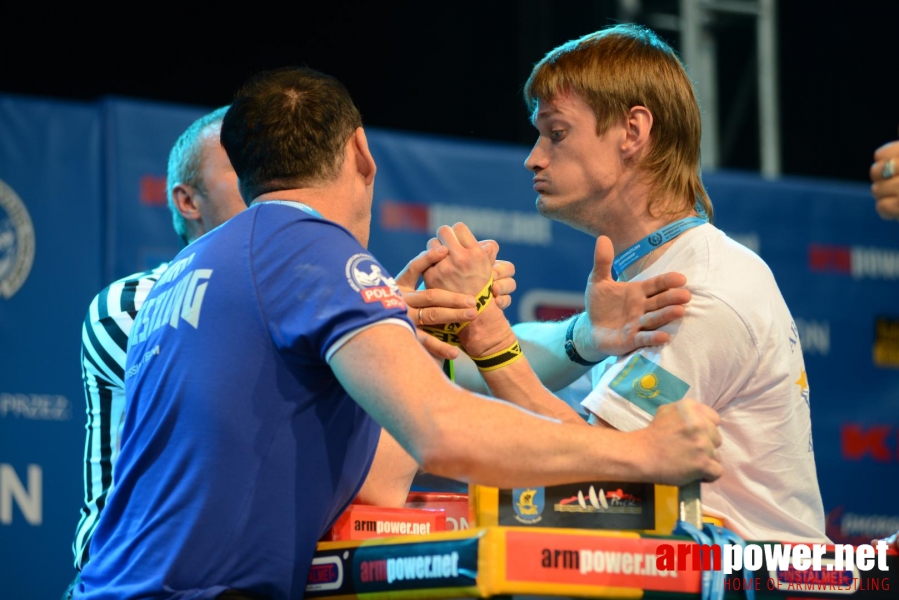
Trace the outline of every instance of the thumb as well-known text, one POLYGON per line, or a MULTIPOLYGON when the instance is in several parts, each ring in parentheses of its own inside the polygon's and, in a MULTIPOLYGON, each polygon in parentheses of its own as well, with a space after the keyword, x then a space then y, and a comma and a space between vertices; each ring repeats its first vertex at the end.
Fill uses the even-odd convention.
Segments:
POLYGON ((428 249, 421 252, 406 265, 396 278, 396 282, 398 286, 408 288, 414 288, 424 271, 444 258, 447 253, 447 247, 440 245, 435 245, 428 249))
POLYGON ((614 258, 614 249, 610 239, 606 236, 599 236, 596 242, 594 254, 594 266, 590 276, 591 281, 596 281, 604 279, 612 279, 611 269, 614 258))

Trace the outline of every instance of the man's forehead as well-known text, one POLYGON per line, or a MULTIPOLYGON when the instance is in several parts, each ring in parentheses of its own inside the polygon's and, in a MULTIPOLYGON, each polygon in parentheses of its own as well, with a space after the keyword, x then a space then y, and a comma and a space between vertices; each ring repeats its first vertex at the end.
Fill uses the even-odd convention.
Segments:
POLYGON ((536 100, 534 110, 531 116, 532 123, 555 117, 564 116, 572 113, 579 108, 589 108, 585 102, 575 93, 570 91, 563 93, 557 94, 549 98, 539 98, 536 100))

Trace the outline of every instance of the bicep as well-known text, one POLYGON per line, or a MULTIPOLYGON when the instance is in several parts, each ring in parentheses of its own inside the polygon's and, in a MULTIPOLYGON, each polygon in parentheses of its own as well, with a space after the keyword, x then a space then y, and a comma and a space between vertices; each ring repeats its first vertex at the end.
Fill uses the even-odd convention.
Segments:
POLYGON ((435 402, 447 401, 446 392, 455 389, 420 344, 411 330, 403 325, 386 323, 365 329, 345 342, 330 358, 329 364, 335 375, 349 395, 398 441, 401 446, 420 463, 423 446, 427 443, 427 415, 423 413, 435 402))
POLYGON ((682 321, 665 327, 672 339, 664 346, 644 348, 617 359, 596 378, 593 390, 583 403, 586 408, 618 429, 631 430, 648 424, 659 406, 688 397, 717 409, 735 394, 758 360, 756 346, 745 325, 736 313, 717 299, 695 295, 696 304, 682 321))

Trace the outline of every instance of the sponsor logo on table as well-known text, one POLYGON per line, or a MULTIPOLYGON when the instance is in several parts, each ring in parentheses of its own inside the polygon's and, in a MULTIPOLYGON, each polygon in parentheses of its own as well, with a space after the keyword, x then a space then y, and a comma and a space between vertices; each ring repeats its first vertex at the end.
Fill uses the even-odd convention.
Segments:
POLYGON ((457 588, 475 585, 477 581, 479 537, 472 537, 458 540, 417 542, 398 544, 391 543, 364 545, 355 549, 351 563, 351 571, 352 593, 359 594, 390 591, 435 589, 448 587, 457 588))
POLYGON ((537 488, 515 488, 512 492, 512 503, 516 514, 515 519, 522 523, 529 524, 533 524, 542 520, 542 514, 545 507, 545 490, 542 486, 537 488))
POLYGON ((358 519, 354 521, 354 531, 361 531, 374 532, 378 534, 409 535, 422 535, 431 533, 431 522, 417 523, 401 521, 377 520, 364 520, 358 519))
MULTIPOLYGON (((547 534, 543 532, 511 529, 505 532, 507 561, 506 581, 518 583, 529 582, 584 586, 613 586, 617 588, 631 588, 640 590, 697 593, 701 588, 699 572, 691 572, 680 569, 664 570, 657 566, 658 546, 665 540, 636 538, 600 537, 562 533, 547 534)), ((684 542, 671 541, 675 546, 688 545, 684 542)))
POLYGON ((410 581, 454 578, 459 576, 459 552, 446 553, 426 555, 402 556, 378 560, 369 560, 361 561, 359 567, 359 578, 362 583, 384 582, 391 584, 398 581, 410 581))
POLYGON ((334 590, 339 589, 343 583, 343 562, 339 556, 325 556, 323 557, 317 557, 313 559, 308 578, 306 588, 307 592, 334 590))
POLYGON ((777 589, 827 591, 833 593, 850 594, 854 592, 853 585, 859 578, 859 570, 853 565, 835 570, 835 561, 831 558, 822 558, 821 563, 822 570, 809 569, 799 570, 793 565, 783 568, 769 570, 769 579, 776 583, 777 589))
POLYGON ((561 512, 578 512, 585 513, 602 512, 624 514, 637 514, 642 513, 642 504, 643 500, 635 495, 627 493, 620 488, 606 492, 601 487, 597 493, 595 485, 590 485, 586 494, 579 488, 577 495, 563 499, 558 503, 554 505, 554 510, 561 512))

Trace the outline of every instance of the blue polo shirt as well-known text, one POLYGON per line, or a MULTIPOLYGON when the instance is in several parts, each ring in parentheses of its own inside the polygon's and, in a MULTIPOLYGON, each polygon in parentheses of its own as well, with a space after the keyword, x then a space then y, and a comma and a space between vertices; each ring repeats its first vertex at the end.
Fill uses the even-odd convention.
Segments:
POLYGON ((75 598, 213 598, 229 587, 280 598, 302 598, 315 544, 358 492, 372 462, 381 429, 344 391, 327 363, 341 344, 366 327, 390 323, 412 328, 395 281, 346 229, 292 203, 263 203, 250 208, 182 250, 153 288, 131 328, 126 369, 126 413, 121 452, 114 474, 114 485, 93 537, 90 562, 85 566, 75 598))

